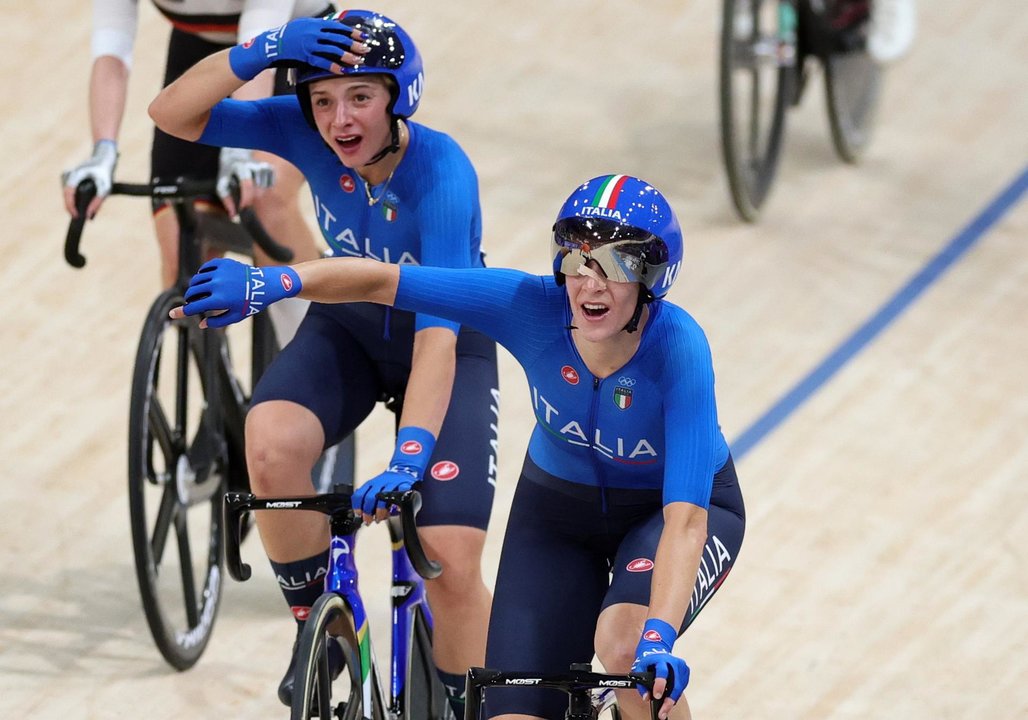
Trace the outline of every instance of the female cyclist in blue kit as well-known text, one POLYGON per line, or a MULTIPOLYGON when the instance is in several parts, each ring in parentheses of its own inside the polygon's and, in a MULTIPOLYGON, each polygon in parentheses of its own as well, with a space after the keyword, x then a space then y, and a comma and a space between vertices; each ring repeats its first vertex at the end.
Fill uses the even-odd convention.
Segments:
MULTIPOLYGON (((472 164, 451 137, 410 121, 418 106, 424 81, 421 57, 409 35, 389 18, 367 11, 347 11, 328 18, 296 20, 201 61, 159 94, 150 107, 151 116, 164 131, 189 140, 265 150, 289 160, 302 171, 312 190, 318 225, 336 257, 368 257, 399 264, 479 268, 481 227, 477 180, 472 164), (296 67, 296 96, 243 102, 223 99, 268 66, 284 63, 296 67)), ((495 343, 480 333, 436 317, 369 304, 331 305, 314 303, 293 340, 275 360, 256 388, 246 426, 247 459, 254 493, 268 495, 311 494, 310 470, 323 449, 351 433, 382 399, 396 412, 398 430, 394 455, 386 471, 357 488, 354 500, 369 517, 384 512, 377 494, 421 482, 424 504, 418 521, 426 551, 446 567, 446 573, 426 585, 435 622, 434 659, 459 713, 465 670, 483 661, 490 597, 481 575, 481 556, 494 492, 497 391, 495 343)), ((313 513, 257 513, 260 534, 286 600, 300 625, 321 591, 328 562, 328 527, 323 517, 313 513)), ((278 693, 287 705, 291 696, 292 662, 278 693)), ((251 311, 261 310, 259 288, 252 297, 251 311)))
MULTIPOLYGON (((553 232, 553 277, 542 277, 513 270, 392 267, 370 261, 316 261, 263 273, 267 302, 296 294, 322 303, 368 301, 446 317, 487 333, 510 350, 527 372, 536 421, 510 514, 499 567, 489 631, 486 665, 499 669, 559 672, 596 654, 609 672, 654 669, 658 678, 653 694, 663 700, 661 716, 689 717, 688 704, 680 697, 690 677, 686 663, 671 653, 673 643, 722 583, 737 558, 745 527, 744 507, 730 452, 718 425, 710 350, 702 329, 683 309, 663 299, 681 268, 682 236, 675 215, 661 193, 637 178, 614 175, 595 178, 578 187, 561 208, 553 232)), ((234 261, 213 260, 194 277, 184 306, 172 315, 201 315, 209 326, 224 326, 256 311, 248 299, 260 272, 234 261)), ((563 717, 565 697, 555 690, 493 689, 487 699, 490 717, 563 717)), ((619 699, 624 718, 647 718, 647 709, 635 694, 622 692, 619 699)))

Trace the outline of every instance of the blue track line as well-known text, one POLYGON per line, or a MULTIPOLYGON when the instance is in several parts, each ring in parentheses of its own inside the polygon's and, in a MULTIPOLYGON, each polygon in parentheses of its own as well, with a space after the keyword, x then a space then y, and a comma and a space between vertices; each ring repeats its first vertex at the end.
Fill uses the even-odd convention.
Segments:
POLYGON ((933 283, 985 235, 1000 218, 1018 202, 1028 189, 1028 166, 1017 178, 1009 185, 863 325, 844 341, 819 364, 731 443, 733 458, 740 459, 775 429, 841 369, 848 362, 873 340, 933 283))

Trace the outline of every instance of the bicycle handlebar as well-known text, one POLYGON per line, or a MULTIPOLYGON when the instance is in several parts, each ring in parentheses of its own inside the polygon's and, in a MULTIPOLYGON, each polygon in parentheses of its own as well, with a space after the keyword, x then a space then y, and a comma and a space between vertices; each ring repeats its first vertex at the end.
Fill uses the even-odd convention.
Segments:
MULTIPOLYGON (((180 178, 170 183, 113 183, 110 195, 118 195, 151 197, 177 201, 187 200, 206 195, 216 195, 216 180, 196 180, 180 178)), ((76 187, 75 200, 78 217, 71 219, 66 237, 64 255, 69 265, 76 268, 83 268, 87 260, 79 251, 81 236, 86 220, 85 210, 96 195, 96 187, 92 180, 86 179, 76 187)), ((239 211, 239 223, 246 231, 251 239, 274 261, 286 263, 293 259, 293 251, 274 240, 267 232, 250 206, 239 211)), ((233 177, 231 190, 234 201, 238 207, 240 192, 238 181, 233 177)))
POLYGON ((75 196, 75 205, 78 216, 71 219, 66 236, 64 251, 64 256, 68 264, 76 268, 82 268, 86 263, 86 259, 79 251, 81 236, 86 219, 86 209, 96 194, 96 186, 92 180, 85 180, 76 187, 75 196))
POLYGON ((464 720, 479 720, 483 691, 487 687, 540 687, 561 690, 569 695, 569 717, 590 717, 587 709, 591 701, 587 694, 590 689, 633 689, 637 684, 645 687, 651 694, 650 708, 652 720, 658 720, 658 711, 664 700, 652 699, 652 691, 655 678, 652 672, 620 674, 608 674, 593 672, 588 663, 573 664, 568 672, 551 674, 513 671, 503 671, 471 666, 466 675, 465 711, 464 720))
MULTIPOLYGON (((336 492, 315 496, 258 498, 251 493, 229 492, 225 494, 223 510, 225 539, 226 563, 230 574, 236 581, 245 581, 253 574, 250 565, 242 562, 240 553, 241 533, 241 517, 244 512, 256 510, 304 510, 320 512, 334 519, 346 516, 354 522, 354 531, 362 525, 359 514, 352 509, 352 488, 337 486, 336 492)), ((402 492, 383 493, 379 496, 388 504, 398 506, 403 532, 403 542, 412 566, 419 575, 427 579, 437 578, 442 571, 441 566, 427 557, 418 535, 415 518, 421 507, 420 493, 414 489, 402 492)))

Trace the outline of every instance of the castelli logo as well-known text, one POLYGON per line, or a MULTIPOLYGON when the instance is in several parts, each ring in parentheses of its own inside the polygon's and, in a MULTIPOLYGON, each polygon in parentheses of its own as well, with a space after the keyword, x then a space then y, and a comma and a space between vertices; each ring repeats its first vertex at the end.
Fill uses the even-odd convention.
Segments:
POLYGON ((564 365, 561 370, 561 374, 565 381, 572 385, 578 385, 580 378, 578 373, 574 368, 569 365, 564 365))
POLYGON ((643 634, 643 638, 649 641, 656 642, 663 642, 662 636, 655 630, 650 629, 643 634))
POLYGON ((286 292, 290 292, 293 287, 293 279, 288 275, 284 274, 280 276, 281 282, 283 288, 286 292))
POLYGON ((431 469, 431 476, 435 479, 441 481, 448 481, 456 478, 459 474, 460 470, 458 465, 452 461, 444 460, 434 464, 431 469))
POLYGON ((340 177, 340 181, 339 183, 342 190, 348 193, 352 193, 355 189, 355 182, 351 176, 345 174, 340 177))
POLYGON ((249 40, 245 41, 242 45, 244 49, 249 49, 253 44, 256 38, 250 38, 249 40))
POLYGON ((415 455, 421 453, 423 449, 421 443, 415 440, 407 440, 399 447, 402 453, 410 455, 415 455))
POLYGON ((308 606, 292 606, 291 610, 294 616, 297 620, 302 622, 307 620, 309 616, 311 608, 308 606))
POLYGON ((646 572, 652 570, 655 564, 650 559, 644 558, 638 558, 628 563, 626 569, 630 572, 646 572))

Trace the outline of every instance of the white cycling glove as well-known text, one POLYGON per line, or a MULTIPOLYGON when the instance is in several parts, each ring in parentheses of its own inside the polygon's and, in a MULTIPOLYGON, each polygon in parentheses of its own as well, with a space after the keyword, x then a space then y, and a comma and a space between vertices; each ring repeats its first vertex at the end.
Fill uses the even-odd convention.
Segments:
POLYGON ((88 160, 73 168, 62 173, 62 185, 69 187, 76 187, 85 180, 92 180, 96 187, 96 193, 98 197, 102 198, 108 195, 112 188, 114 172, 118 158, 117 143, 113 140, 106 139, 95 142, 92 156, 88 160))
POLYGON ((218 178, 217 176, 217 194, 223 199, 228 198, 230 194, 231 179, 234 175, 241 182, 248 180, 252 181, 255 188, 270 188, 274 183, 274 170, 269 163, 254 160, 249 149, 224 147, 220 152, 218 178))

